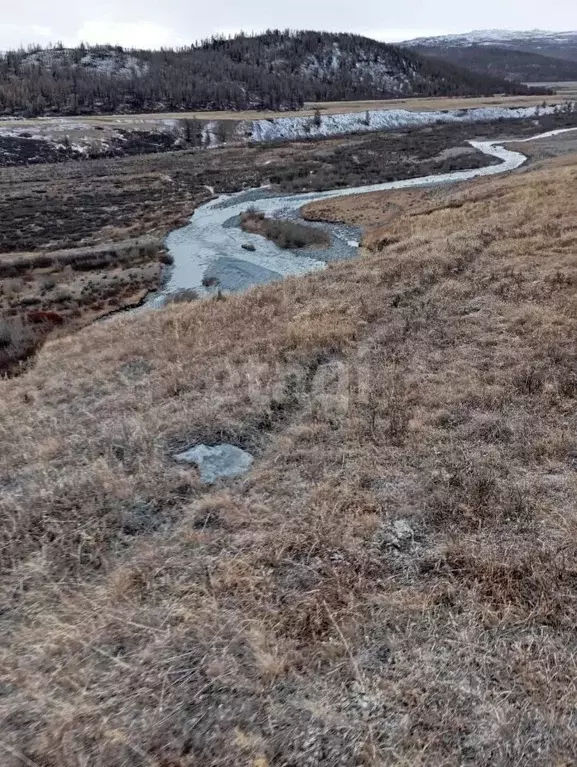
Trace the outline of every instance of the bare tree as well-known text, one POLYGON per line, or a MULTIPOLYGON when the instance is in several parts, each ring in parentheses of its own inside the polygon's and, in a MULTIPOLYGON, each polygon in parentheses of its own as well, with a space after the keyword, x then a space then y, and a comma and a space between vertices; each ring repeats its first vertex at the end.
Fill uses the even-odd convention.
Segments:
POLYGON ((195 117, 191 118, 185 118, 183 122, 183 136, 185 141, 189 144, 196 147, 202 145, 203 131, 201 122, 195 117))

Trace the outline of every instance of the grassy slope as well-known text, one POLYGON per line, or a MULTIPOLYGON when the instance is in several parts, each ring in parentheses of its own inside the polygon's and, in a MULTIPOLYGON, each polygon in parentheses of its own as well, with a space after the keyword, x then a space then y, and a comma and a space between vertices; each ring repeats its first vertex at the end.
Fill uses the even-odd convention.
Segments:
POLYGON ((575 762, 576 623, 576 311, 577 163, 479 183, 440 198, 438 209, 392 220, 385 233, 398 243, 306 278, 255 290, 247 295, 114 320, 49 344, 23 378, 0 383, 2 465, 2 610, 0 726, 3 764, 74 765, 185 767, 189 765, 566 764, 575 762), (231 440, 257 454, 255 468, 246 479, 207 491, 192 472, 170 462, 171 452, 198 440, 231 440), (413 533, 395 532, 397 520, 406 520, 413 533))

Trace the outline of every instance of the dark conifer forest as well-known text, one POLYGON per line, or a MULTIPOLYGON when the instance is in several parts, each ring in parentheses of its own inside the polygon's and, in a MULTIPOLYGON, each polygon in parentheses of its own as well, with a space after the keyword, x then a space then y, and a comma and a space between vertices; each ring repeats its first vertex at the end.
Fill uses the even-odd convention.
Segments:
POLYGON ((177 50, 131 50, 110 46, 66 48, 59 46, 50 49, 32 48, 0 54, 0 115, 92 114, 96 113, 266 109, 283 110, 297 108, 307 101, 326 101, 424 96, 483 96, 499 93, 520 94, 529 92, 525 86, 490 75, 475 73, 446 62, 356 35, 315 32, 270 31, 256 36, 239 35, 231 39, 217 38, 177 50))

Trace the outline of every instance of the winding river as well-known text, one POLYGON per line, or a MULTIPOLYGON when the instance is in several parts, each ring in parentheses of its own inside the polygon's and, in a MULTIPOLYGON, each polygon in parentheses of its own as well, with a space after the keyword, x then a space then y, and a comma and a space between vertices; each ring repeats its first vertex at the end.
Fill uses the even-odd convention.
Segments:
MULTIPOLYGON (((470 145, 477 150, 499 159, 501 163, 486 167, 360 187, 283 196, 273 195, 265 188, 221 196, 198 208, 194 213, 188 225, 170 233, 166 240, 166 245, 175 262, 164 288, 149 299, 147 306, 162 305, 167 294, 193 288, 201 295, 214 289, 202 287, 208 283, 218 284, 224 291, 239 291, 254 285, 275 281, 287 276, 302 274, 323 268, 329 261, 354 257, 361 234, 360 230, 342 225, 310 224, 327 230, 332 236, 332 244, 328 249, 320 251, 307 250, 298 252, 281 249, 263 237, 243 232, 238 225, 239 215, 253 205, 268 216, 275 218, 299 218, 302 206, 309 203, 354 194, 428 186, 465 181, 479 177, 496 175, 517 169, 526 162, 526 155, 506 148, 501 141, 469 141, 470 145)), ((569 128, 547 132, 527 139, 507 141, 518 143, 547 138, 577 129, 569 128)))

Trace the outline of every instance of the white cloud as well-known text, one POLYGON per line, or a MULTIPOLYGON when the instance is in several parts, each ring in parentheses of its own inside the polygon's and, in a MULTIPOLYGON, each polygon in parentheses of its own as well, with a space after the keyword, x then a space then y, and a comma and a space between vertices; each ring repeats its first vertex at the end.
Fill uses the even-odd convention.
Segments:
POLYGON ((29 25, 9 23, 0 23, 0 50, 7 50, 21 45, 25 46, 37 43, 45 44, 54 38, 51 28, 38 25, 29 25))
POLYGON ((148 21, 130 22, 120 22, 104 19, 87 21, 76 32, 75 39, 65 41, 70 45, 74 45, 83 42, 91 44, 108 44, 120 45, 124 47, 143 48, 178 47, 184 45, 189 45, 191 41, 187 40, 179 35, 173 28, 148 21))
POLYGON ((437 36, 451 34, 454 32, 464 32, 469 30, 464 29, 456 30, 423 28, 394 28, 392 29, 384 29, 368 30, 362 33, 371 38, 382 41, 392 43, 401 42, 417 38, 437 36))

